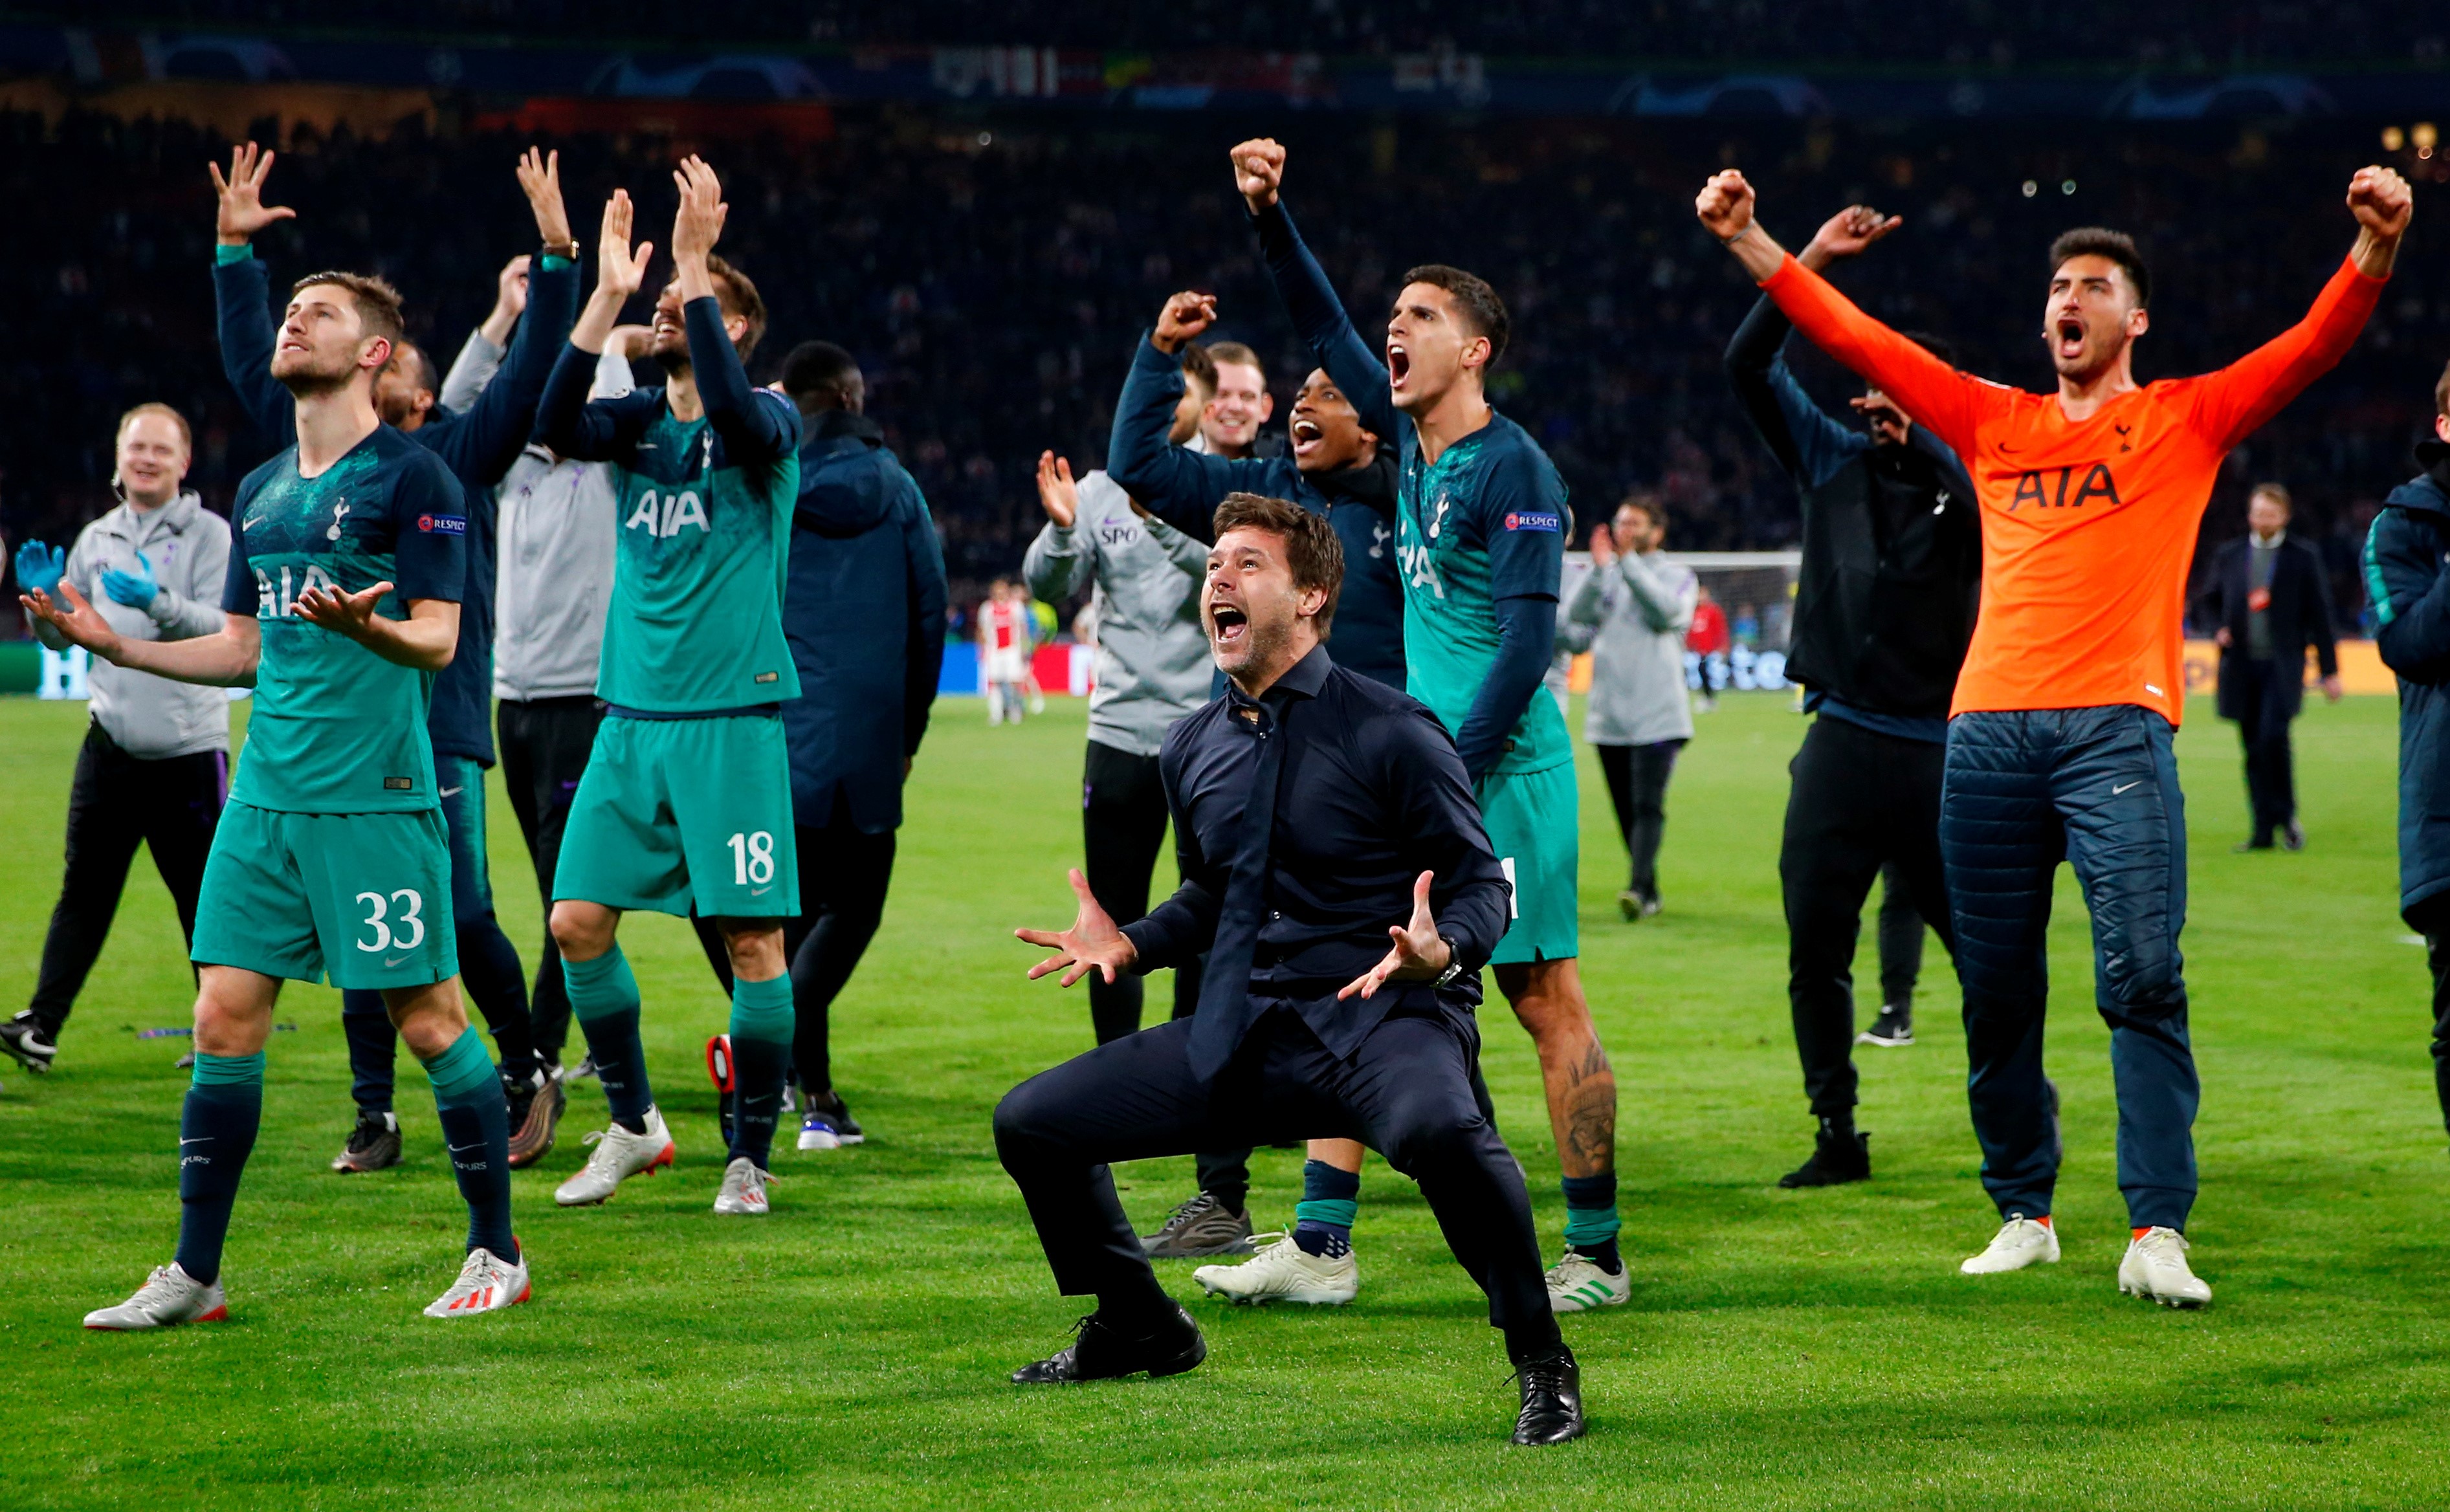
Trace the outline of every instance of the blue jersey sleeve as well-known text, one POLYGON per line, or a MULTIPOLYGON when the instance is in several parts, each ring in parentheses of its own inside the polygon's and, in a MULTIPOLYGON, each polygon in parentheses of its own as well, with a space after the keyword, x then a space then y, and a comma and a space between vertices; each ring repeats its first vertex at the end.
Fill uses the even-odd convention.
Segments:
POLYGON ((1490 595, 1493 600, 1528 596, 1559 597, 1564 558, 1566 503, 1563 481, 1531 452, 1509 450, 1492 457, 1479 492, 1478 520, 1490 565, 1490 595))
POLYGON ((443 462, 430 454, 419 452, 407 457, 392 492, 396 591, 402 601, 427 599, 460 602, 465 595, 468 564, 467 534, 469 524, 463 492, 443 462))
POLYGON ((246 615, 260 613, 261 600, 241 521, 254 493, 253 487, 243 485, 235 498, 231 513, 232 524, 221 607, 225 613, 246 615))
POLYGON ((546 446, 559 456, 581 460, 627 462, 636 442, 643 438, 666 405, 661 387, 637 389, 623 397, 591 400, 588 397, 601 356, 565 343, 547 380, 535 417, 535 436, 546 446))
POLYGON ((268 311, 269 271, 253 255, 251 247, 217 248, 214 280, 219 343, 224 373, 241 403, 262 438, 276 449, 295 443, 295 399, 270 374, 278 329, 268 311))

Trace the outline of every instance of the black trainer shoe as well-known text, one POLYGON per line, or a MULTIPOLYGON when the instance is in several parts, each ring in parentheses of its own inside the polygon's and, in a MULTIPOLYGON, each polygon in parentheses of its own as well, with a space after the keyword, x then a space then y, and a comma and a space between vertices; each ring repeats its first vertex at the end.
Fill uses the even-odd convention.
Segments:
POLYGON ((0 1026, 0 1048, 34 1074, 47 1074, 56 1057, 55 1031, 40 1021, 30 1010, 23 1010, 0 1026))
POLYGON ((1130 1338, 1094 1314, 1081 1319, 1075 1327, 1076 1340, 1054 1355, 1015 1370, 1010 1379, 1016 1384, 1061 1384, 1123 1377, 1142 1373, 1157 1378, 1187 1372, 1201 1364, 1207 1352, 1204 1338, 1188 1312, 1176 1305, 1170 1319, 1147 1337, 1130 1338))
POLYGON ((1177 1207, 1157 1232, 1140 1236, 1145 1253, 1152 1259, 1195 1258, 1253 1253, 1252 1226, 1248 1213, 1229 1212, 1214 1195, 1204 1192, 1177 1207))
POLYGON ((1872 1025, 1857 1037, 1857 1043, 1885 1048, 1900 1048, 1910 1046, 1915 1042, 1913 1030, 1911 1008, 1893 1004, 1882 1008, 1872 1025))
POLYGON ((2281 829, 2278 837, 2281 847, 2285 851, 2298 852, 2304 848, 2305 837, 2301 824, 2292 817, 2281 829))
POLYGON ((1561 1343, 1548 1352, 1523 1363, 1515 1375, 1520 1387, 1520 1409, 1510 1442, 1522 1445, 1554 1444, 1581 1437, 1585 1430, 1577 1363, 1570 1349, 1561 1343))
POLYGON ((798 1137, 798 1148, 803 1151, 824 1151, 860 1145, 865 1141, 864 1131, 837 1094, 827 1089, 824 1094, 807 1094, 798 1137))
POLYGON ((330 1169, 340 1173, 359 1173, 375 1172, 397 1165, 401 1157, 401 1143, 396 1115, 390 1113, 372 1113, 360 1109, 356 1124, 341 1153, 333 1159, 330 1169))
POLYGON ((1817 1139, 1815 1153, 1801 1167, 1780 1177, 1777 1185, 1785 1190, 1832 1186, 1869 1179, 1868 1134, 1857 1133, 1836 1138, 1822 1137, 1817 1139))
POLYGON ((510 1139, 508 1149, 508 1165, 515 1170, 525 1169, 538 1163, 554 1146, 558 1123, 566 1109, 566 1093, 562 1083, 539 1070, 533 1084, 520 1090, 506 1084, 509 1106, 510 1139))

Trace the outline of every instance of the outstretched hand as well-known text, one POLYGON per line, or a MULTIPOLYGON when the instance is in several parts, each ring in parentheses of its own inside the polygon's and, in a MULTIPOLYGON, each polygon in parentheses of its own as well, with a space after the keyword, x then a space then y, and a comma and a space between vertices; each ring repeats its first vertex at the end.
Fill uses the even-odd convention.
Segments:
POLYGON ((1067 461, 1048 450, 1041 454, 1037 472, 1037 485, 1041 505, 1050 519, 1060 528, 1069 530, 1079 516, 1078 489, 1067 461))
POLYGON ((334 587, 309 587, 295 599, 296 615, 324 629, 365 645, 373 638, 377 604, 396 587, 391 581, 382 581, 354 594, 334 587))
POLYGON ((1093 970, 1100 972, 1105 982, 1112 985, 1120 971, 1127 969, 1138 960, 1137 947, 1123 935, 1093 895, 1082 873, 1076 867, 1067 874, 1079 904, 1072 927, 1060 932, 1017 928, 1015 938, 1057 952, 1030 968, 1028 978, 1033 980, 1061 970, 1060 986, 1070 987, 1093 970))
POLYGON ((671 246, 676 265, 702 265, 719 240, 729 208, 721 199, 721 185, 714 170, 694 153, 684 160, 672 176, 680 193, 671 246))
POLYGON ((624 189, 616 188, 605 206, 600 234, 597 293, 625 300, 641 289, 654 244, 651 242, 638 242, 633 253, 630 242, 635 208, 624 189))
POLYGON ((260 150, 255 143, 249 142, 232 148, 230 171, 225 179, 218 163, 207 164, 218 196, 216 225, 217 241, 224 245, 247 244, 253 235, 275 221, 295 218, 295 210, 285 206, 267 206, 262 204, 262 185, 276 156, 270 149, 260 150))
POLYGON ((533 146, 523 151, 516 169, 517 180, 533 210, 543 245, 549 250, 569 246, 574 238, 558 178, 557 151, 542 152, 533 146))
POLYGON ((1820 226, 1797 260, 1817 272, 1835 260, 1857 255, 1902 224, 1900 216, 1885 216, 1869 206, 1857 204, 1838 212, 1820 226))
POLYGON ((1217 318, 1216 301, 1215 295, 1185 291, 1171 296, 1161 310, 1151 339, 1152 344, 1159 351, 1170 355, 1178 351, 1183 342, 1196 338, 1210 327, 1217 318))
POLYGON ((115 660, 122 637, 86 598, 74 583, 60 578, 54 585, 58 598, 40 587, 20 595, 21 606, 35 618, 51 626, 65 639, 107 660, 115 660))
POLYGON ((1236 184, 1252 213, 1255 214, 1276 204, 1287 156, 1286 149, 1272 137, 1245 140, 1231 149, 1236 184))
POLYGON ((1416 880, 1413 891, 1413 910, 1407 926, 1390 926, 1390 950, 1371 970, 1342 988, 1337 995, 1339 1001, 1357 995, 1367 1000, 1386 982, 1431 979, 1443 973, 1451 962, 1451 949, 1438 934, 1429 900, 1434 874, 1424 870, 1416 880))

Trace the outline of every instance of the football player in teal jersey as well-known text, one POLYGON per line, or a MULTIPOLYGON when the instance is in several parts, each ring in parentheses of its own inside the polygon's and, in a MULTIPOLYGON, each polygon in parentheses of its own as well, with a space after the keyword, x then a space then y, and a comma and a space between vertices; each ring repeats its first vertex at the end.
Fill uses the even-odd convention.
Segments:
MULTIPOLYGON (((1287 309, 1316 359, 1355 405, 1371 432, 1398 439, 1400 467, 1395 542, 1404 592, 1408 690, 1430 708, 1452 735, 1514 890, 1514 920, 1490 962, 1499 985, 1538 1047, 1567 1205, 1565 1254, 1548 1274, 1552 1306, 1564 1312, 1623 1303, 1630 1293, 1618 1248, 1614 1167, 1616 1080, 1592 1024, 1578 968, 1578 799, 1570 741, 1558 705, 1540 690, 1551 656, 1568 514, 1563 480, 1532 436, 1488 403, 1484 379, 1509 334, 1506 306, 1483 279, 1436 263, 1407 272, 1387 322, 1383 356, 1363 341, 1279 199, 1286 149, 1263 138, 1232 148, 1236 182, 1287 309)), ((1339 1192, 1334 1215, 1350 1222, 1351 1198, 1339 1192)))
POLYGON ((788 398, 749 385, 742 362, 765 329, 765 309, 751 281, 712 253, 727 212, 715 172, 693 155, 674 173, 681 191, 671 247, 675 274, 655 303, 652 352, 669 375, 667 385, 590 403, 585 393, 625 300, 641 288, 652 243, 631 246, 632 205, 619 189, 604 210, 597 284, 547 386, 539 416, 539 437, 559 456, 615 463, 620 492, 615 572, 597 683, 607 711, 566 824, 550 917, 570 994, 610 1105, 611 1119, 584 1169, 555 1191, 563 1206, 604 1202, 628 1176, 671 1163, 675 1149, 652 1099, 639 1041, 639 991, 615 938, 621 912, 637 907, 714 920, 733 968, 730 1040, 736 1111, 716 1212, 765 1214, 768 1159, 796 1019, 783 946, 785 922, 800 911, 782 704, 800 690, 780 618, 798 482, 799 417, 788 398))
POLYGON ((177 1254, 124 1304, 88 1314, 88 1328, 149 1328, 226 1317, 221 1261, 235 1193, 258 1131, 271 1015, 283 979, 379 991, 400 1036, 426 1067, 471 1222, 462 1271, 427 1314, 463 1317, 526 1301, 530 1273, 510 1224, 507 1110, 495 1065, 465 1018, 449 913, 451 864, 426 721, 437 674, 455 658, 465 569, 466 506, 459 485, 437 456, 378 419, 372 390, 400 338, 399 297, 380 279, 324 272, 295 285, 272 359, 272 373, 294 395, 298 442, 242 481, 219 633, 179 642, 122 640, 71 586, 22 601, 63 634, 115 664, 187 682, 256 688, 248 737, 204 876, 192 953, 199 969, 194 1070, 180 1133, 182 1221, 177 1254))

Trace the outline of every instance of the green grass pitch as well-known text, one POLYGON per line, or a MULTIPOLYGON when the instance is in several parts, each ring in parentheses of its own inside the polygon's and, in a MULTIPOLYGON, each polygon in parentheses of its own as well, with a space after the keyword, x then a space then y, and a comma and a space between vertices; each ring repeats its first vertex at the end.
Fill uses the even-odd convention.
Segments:
MULTIPOLYGON (((1513 1398, 1498 1340, 1412 1187, 1373 1161, 1363 1180, 1360 1302, 1342 1311, 1235 1310, 1193 1301, 1213 1346, 1207 1366, 1180 1379, 1023 1392, 1003 1373, 1059 1344, 1082 1307, 1057 1297, 988 1138, 988 1110, 1010 1084, 1090 1043, 1084 997, 1027 981, 1012 925, 1067 918, 1083 714, 1069 699, 1021 729, 987 729, 975 700, 945 701, 917 768, 886 924, 836 1014, 837 1076, 872 1142, 836 1154, 781 1153, 771 1218, 720 1222, 708 1212, 722 1160, 700 1048, 725 1009, 682 925, 642 915, 624 933, 645 992, 648 1049, 680 1163, 599 1209, 557 1212, 548 1198, 603 1109, 588 1087, 546 1168, 518 1178, 519 1229, 535 1265, 534 1304, 468 1324, 418 1315, 454 1272, 463 1224, 420 1076, 403 1062, 404 1166, 372 1177, 325 1171, 350 1122, 335 995, 292 986, 225 1269, 234 1322, 156 1335, 87 1335, 80 1314, 124 1296, 173 1248, 178 1040, 137 1040, 132 1029, 186 1023, 190 989, 168 901, 141 858, 115 934, 46 1080, 0 1068, 0 1364, 9 1425, 0 1507, 508 1508, 1293 1505, 1333 1507, 2350 1507, 2443 1504, 2445 1454, 2444 1138, 2428 1078, 2423 963, 2395 914, 2393 704, 2381 698, 2309 708, 2298 735, 2308 851, 2232 856, 2245 824, 2235 738, 2200 700, 2179 744, 2195 842, 2187 951, 2204 1086, 2194 1261, 2218 1290, 2208 1311, 2175 1315, 2115 1294, 2122 1243, 2105 1031, 2091 1009, 2084 913, 2063 871, 2051 949, 2060 993, 2050 1040, 2068 1132, 2057 1268, 1971 1281, 1954 1271, 1993 1226, 1975 1180, 1951 974, 1932 948, 1915 1049, 1861 1055, 1876 1179, 1830 1192, 1774 1190, 1809 1140, 1786 1013, 1776 855, 1787 760, 1804 727, 1779 697, 1738 696, 1704 717, 1671 788, 1663 917, 1627 927, 1612 906, 1620 860, 1594 762, 1583 760, 1585 977, 1623 1088, 1619 1158, 1633 1303, 1565 1322, 1585 1367, 1590 1437, 1548 1451, 1507 1446, 1513 1398)), ((12 1009, 29 988, 49 907, 79 706, 0 704, 0 824, 18 858, 0 882, 0 956, 12 1009)), ((1530 1046, 1497 1002, 1485 1015, 1488 1077, 1552 1253, 1564 1216, 1530 1046)), ((497 783, 492 854, 505 921, 532 963, 539 912, 497 783)), ((1187 1159, 1121 1171, 1134 1215, 1152 1222, 1190 1190, 1187 1159)), ((1290 1221, 1299 1153, 1262 1153, 1253 1205, 1263 1228, 1290 1221)))

